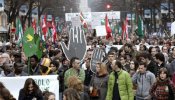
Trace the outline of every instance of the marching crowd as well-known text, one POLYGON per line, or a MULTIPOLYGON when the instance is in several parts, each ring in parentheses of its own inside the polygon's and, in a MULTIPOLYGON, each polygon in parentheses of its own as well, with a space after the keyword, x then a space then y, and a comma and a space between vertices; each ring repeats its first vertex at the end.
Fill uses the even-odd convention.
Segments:
MULTIPOLYGON (((59 87, 59 100, 175 100, 175 52, 174 41, 168 38, 164 38, 158 39, 156 37, 152 38, 138 39, 135 35, 131 35, 129 40, 122 40, 121 36, 117 35, 111 39, 107 41, 103 38, 93 37, 93 34, 86 34, 87 45, 91 47, 87 51, 84 59, 82 61, 77 57, 72 57, 69 61, 64 54, 60 44, 60 40, 63 40, 67 44, 69 39, 67 35, 63 33, 55 44, 50 41, 46 41, 46 48, 43 52, 41 60, 35 55, 27 58, 20 45, 19 46, 15 43, 9 43, 8 45, 4 45, 1 41, 0 46, 0 77, 17 77, 21 76, 42 75, 58 75, 59 87), (105 52, 105 55, 102 61, 96 61, 96 70, 94 73, 91 69, 91 64, 93 52, 94 48, 99 48, 105 52), (106 45, 122 45, 122 48, 113 47, 112 46, 108 52, 105 51, 106 45), (137 49, 136 44, 140 47, 137 49), (158 46, 162 44, 162 47, 158 46)), ((0 100, 55 100, 55 94, 51 92, 47 91, 42 92, 39 87, 36 83, 32 78, 28 78, 25 83, 21 90, 20 88, 19 97, 15 99, 8 89, 0 81, 0 100)))

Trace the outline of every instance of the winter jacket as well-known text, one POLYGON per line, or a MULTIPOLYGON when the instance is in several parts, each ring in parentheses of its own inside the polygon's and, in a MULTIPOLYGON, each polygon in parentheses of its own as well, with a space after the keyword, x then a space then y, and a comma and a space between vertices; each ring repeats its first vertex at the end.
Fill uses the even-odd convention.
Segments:
POLYGON ((136 98, 144 99, 145 98, 149 96, 150 96, 149 93, 149 91, 151 87, 154 83, 156 79, 154 74, 149 71, 147 71, 143 74, 137 72, 133 75, 132 80, 135 85, 136 83, 137 88, 136 93, 136 98))
POLYGON ((84 84, 85 77, 85 73, 83 69, 79 69, 79 73, 76 69, 73 68, 68 69, 65 73, 64 78, 64 84, 67 88, 67 82, 69 77, 72 76, 77 76, 84 84))
MULTIPOLYGON (((118 73, 118 84, 119 92, 121 100, 134 100, 133 89, 132 91, 133 86, 132 81, 130 77, 129 73, 121 69, 118 73)), ((106 100, 112 100, 113 96, 113 92, 115 80, 115 77, 114 72, 111 72, 110 76, 109 74, 108 88, 107 93, 106 100)))

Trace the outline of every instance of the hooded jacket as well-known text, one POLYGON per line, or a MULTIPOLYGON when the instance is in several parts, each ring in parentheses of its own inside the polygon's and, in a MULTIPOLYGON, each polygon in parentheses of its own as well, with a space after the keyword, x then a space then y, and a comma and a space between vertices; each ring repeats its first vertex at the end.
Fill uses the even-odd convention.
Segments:
POLYGON ((132 79, 133 83, 137 85, 136 95, 136 99, 137 98, 143 99, 149 96, 149 91, 151 87, 154 83, 156 79, 154 74, 149 71, 146 71, 146 72, 142 74, 137 72, 133 75, 132 79))

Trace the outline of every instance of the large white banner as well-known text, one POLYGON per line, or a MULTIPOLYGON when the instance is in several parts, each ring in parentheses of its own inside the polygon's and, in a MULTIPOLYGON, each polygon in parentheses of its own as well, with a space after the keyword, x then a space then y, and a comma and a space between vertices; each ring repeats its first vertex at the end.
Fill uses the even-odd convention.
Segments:
POLYGON ((0 78, 0 82, 2 82, 5 86, 17 100, 18 98, 18 97, 20 89, 24 87, 24 84, 27 78, 33 78, 38 85, 42 91, 48 90, 49 91, 55 93, 56 97, 56 100, 59 100, 59 83, 57 79, 57 75, 49 75, 45 76, 25 76, 21 77, 23 76, 19 77, 2 77, 0 78))

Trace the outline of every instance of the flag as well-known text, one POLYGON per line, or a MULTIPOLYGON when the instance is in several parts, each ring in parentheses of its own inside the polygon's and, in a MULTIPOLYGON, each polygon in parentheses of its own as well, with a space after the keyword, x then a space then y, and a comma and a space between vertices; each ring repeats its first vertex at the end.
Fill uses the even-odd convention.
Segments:
POLYGON ((45 39, 46 39, 47 31, 47 17, 48 16, 44 15, 44 19, 42 19, 42 31, 45 39))
POLYGON ((128 19, 127 16, 123 23, 122 28, 122 38, 123 40, 127 40, 128 38, 128 19))
POLYGON ((144 36, 143 29, 143 20, 142 20, 140 15, 139 14, 138 21, 138 30, 137 35, 142 38, 144 36))
POLYGON ((41 43, 41 39, 39 35, 40 34, 35 34, 34 40, 35 38, 36 48, 37 48, 36 51, 36 56, 40 59, 42 57, 43 51, 42 53, 43 49, 41 43))
POLYGON ((106 39, 108 39, 112 37, 112 33, 111 35, 112 31, 110 27, 107 15, 106 13, 105 20, 105 25, 107 36, 106 34, 106 39))
POLYGON ((56 26, 54 21, 54 17, 52 20, 52 40, 55 44, 57 36, 56 26))
POLYGON ((27 57, 30 57, 36 53, 37 49, 37 47, 34 40, 34 29, 32 27, 28 27, 30 28, 27 28, 23 37, 23 46, 24 52, 27 57))
POLYGON ((85 18, 82 12, 80 14, 80 20, 84 28, 88 28, 87 23, 85 20, 85 18))
POLYGON ((37 29, 36 23, 36 19, 34 18, 32 22, 32 26, 34 30, 34 33, 37 34, 38 34, 37 31, 36 27, 37 29))
POLYGON ((23 30, 21 22, 19 18, 17 18, 16 21, 16 34, 18 38, 18 42, 21 41, 23 34, 23 30))

